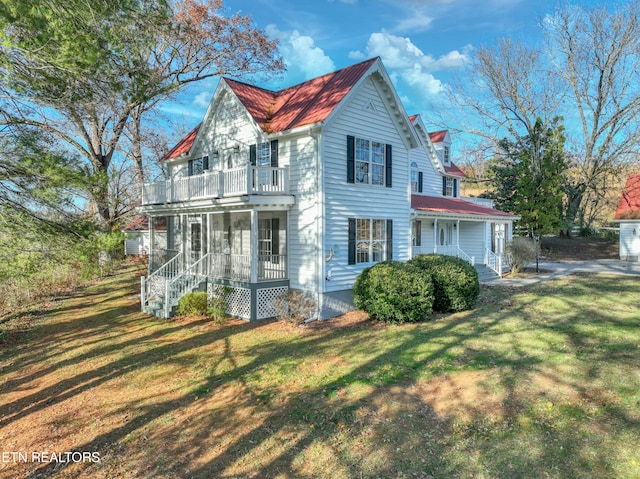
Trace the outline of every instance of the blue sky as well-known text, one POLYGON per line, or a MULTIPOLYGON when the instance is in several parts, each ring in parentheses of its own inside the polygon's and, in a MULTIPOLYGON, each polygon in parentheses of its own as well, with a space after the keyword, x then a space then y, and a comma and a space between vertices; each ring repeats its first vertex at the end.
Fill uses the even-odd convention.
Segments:
MULTIPOLYGON (((494 43, 497 38, 509 36, 523 40, 537 41, 540 37, 539 23, 543 16, 553 11, 556 0, 281 0, 225 0, 224 5, 233 13, 239 11, 252 17, 256 25, 280 41, 280 51, 289 69, 277 82, 264 86, 278 90, 372 57, 380 55, 408 114, 420 113, 428 124, 432 118, 430 112, 436 104, 442 104, 444 86, 460 73, 465 62, 479 45, 494 43)), ((178 102, 165 105, 163 109, 168 116, 181 116, 180 122, 187 127, 195 125, 202 119, 217 83, 218 79, 202 82, 179 97, 178 102)))

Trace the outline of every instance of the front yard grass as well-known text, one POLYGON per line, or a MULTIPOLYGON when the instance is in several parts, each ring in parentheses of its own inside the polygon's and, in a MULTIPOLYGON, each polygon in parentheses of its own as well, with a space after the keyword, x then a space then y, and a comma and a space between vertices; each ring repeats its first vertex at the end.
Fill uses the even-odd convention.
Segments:
POLYGON ((96 452, 100 462, 64 463, 8 460, 0 461, 0 477, 113 478, 471 478, 640 478, 640 277, 582 275, 559 278, 521 289, 483 288, 476 310, 434 317, 430 322, 392 327, 370 322, 358 312, 340 319, 299 328, 276 322, 249 324, 234 319, 221 324, 195 316, 166 321, 138 313, 137 279, 127 270, 58 303, 25 331, 0 323, 0 450, 2 452, 73 452, 96 452))

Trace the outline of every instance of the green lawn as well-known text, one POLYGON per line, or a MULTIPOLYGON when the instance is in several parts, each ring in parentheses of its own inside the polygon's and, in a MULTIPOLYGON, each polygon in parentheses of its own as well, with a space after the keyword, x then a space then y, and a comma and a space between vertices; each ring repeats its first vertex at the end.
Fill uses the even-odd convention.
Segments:
POLYGON ((14 319, 0 324, 0 399, 0 451, 89 451, 99 453, 100 463, 0 462, 0 477, 23 477, 142 478, 547 478, 640 478, 640 277, 572 275, 521 289, 484 288, 475 311, 437 317, 417 325, 388 326, 353 318, 302 329, 274 322, 249 324, 233 319, 222 325, 198 317, 164 321, 137 313, 136 280, 129 270, 52 305, 53 310, 30 321, 30 330, 20 331, 14 319))

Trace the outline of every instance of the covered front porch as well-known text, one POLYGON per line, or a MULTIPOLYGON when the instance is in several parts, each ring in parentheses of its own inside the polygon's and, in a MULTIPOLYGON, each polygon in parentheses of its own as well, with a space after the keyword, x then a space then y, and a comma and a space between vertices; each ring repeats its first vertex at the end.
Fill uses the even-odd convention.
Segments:
POLYGON ((488 221, 484 220, 436 217, 425 214, 416 214, 412 221, 412 245, 411 256, 414 257, 421 254, 438 254, 459 257, 474 266, 484 265, 500 277, 506 264, 504 257, 506 240, 510 238, 511 230, 509 223, 488 221))
POLYGON ((506 266, 505 253, 506 244, 512 239, 512 224, 518 217, 492 208, 491 200, 475 198, 455 198, 412 195, 412 257, 421 254, 441 254, 459 257, 477 267, 483 265, 501 277, 506 266))
POLYGON ((288 270, 287 241, 288 209, 258 208, 178 214, 154 217, 150 220, 151 252, 149 276, 142 279, 142 306, 148 313, 170 318, 180 298, 188 292, 199 289, 208 291, 210 296, 219 295, 224 288, 228 292, 229 313, 250 320, 274 316, 269 304, 265 308, 265 297, 271 299, 288 288, 288 270), (160 297, 162 305, 152 303, 160 297))

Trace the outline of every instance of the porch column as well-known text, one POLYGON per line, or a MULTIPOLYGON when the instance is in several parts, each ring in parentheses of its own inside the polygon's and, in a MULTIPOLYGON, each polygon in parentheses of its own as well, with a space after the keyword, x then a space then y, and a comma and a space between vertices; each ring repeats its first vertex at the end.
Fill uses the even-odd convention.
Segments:
POLYGON ((438 223, 437 218, 434 218, 433 227, 433 232, 434 230, 433 237, 434 249, 433 253, 436 254, 437 254, 437 244, 438 234, 437 236, 438 223))
POLYGON ((459 242, 459 235, 460 223, 460 219, 456 220, 456 245, 458 248, 460 247, 459 242))
POLYGON ((153 267, 156 255, 157 255, 156 249, 157 249, 155 238, 154 217, 148 216, 149 237, 150 247, 148 262, 148 271, 147 275, 150 275, 153 271, 153 267))
POLYGON ((258 279, 258 213, 256 209, 252 209, 250 215, 250 253, 251 257, 250 274, 250 283, 257 283, 258 279))

